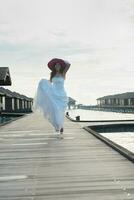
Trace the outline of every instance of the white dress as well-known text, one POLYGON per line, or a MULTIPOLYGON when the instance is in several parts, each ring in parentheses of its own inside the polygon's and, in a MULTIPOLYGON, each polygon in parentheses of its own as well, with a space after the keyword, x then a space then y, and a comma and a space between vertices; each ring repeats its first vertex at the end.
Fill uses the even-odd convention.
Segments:
POLYGON ((50 123, 54 126, 55 130, 60 130, 62 127, 63 129, 65 111, 67 106, 68 100, 68 98, 66 92, 64 88, 64 78, 61 76, 56 76, 52 78, 52 82, 49 82, 51 81, 45 79, 41 79, 39 82, 36 94, 34 99, 33 110, 34 111, 39 110, 43 113, 44 117, 48 119, 50 123))

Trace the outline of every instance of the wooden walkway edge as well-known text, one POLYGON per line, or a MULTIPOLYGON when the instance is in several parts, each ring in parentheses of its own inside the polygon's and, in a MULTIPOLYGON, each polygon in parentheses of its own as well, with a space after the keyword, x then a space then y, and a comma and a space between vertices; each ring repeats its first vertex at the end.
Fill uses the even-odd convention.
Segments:
POLYGON ((118 144, 114 142, 100 134, 93 130, 89 127, 84 127, 84 129, 88 131, 88 132, 92 134, 97 138, 104 142, 106 144, 111 147, 115 150, 117 151, 122 155, 126 157, 126 158, 134 163, 134 153, 130 151, 118 144))
POLYGON ((91 200, 134 200, 134 164, 102 142, 82 128, 79 123, 75 123, 65 118, 65 131, 63 140, 57 136, 52 127, 41 115, 32 113, 13 122, 0 127, 0 200, 91 200))

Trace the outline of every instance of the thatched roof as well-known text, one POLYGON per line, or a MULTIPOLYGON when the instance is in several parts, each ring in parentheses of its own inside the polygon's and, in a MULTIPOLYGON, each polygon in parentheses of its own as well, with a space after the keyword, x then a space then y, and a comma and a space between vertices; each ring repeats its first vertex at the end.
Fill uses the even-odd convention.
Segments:
POLYGON ((76 102, 76 100, 70 97, 67 98, 69 98, 69 102, 74 103, 76 102))
POLYGON ((9 90, 2 87, 0 87, 0 94, 7 96, 12 97, 12 92, 9 90))
POLYGON ((4 96, 12 97, 20 99, 30 100, 29 101, 33 100, 33 99, 21 94, 17 93, 18 92, 13 92, 8 89, 6 89, 2 87, 0 87, 0 94, 4 96))
POLYGON ((119 94, 104 96, 97 99, 98 100, 111 99, 116 99, 114 98, 119 99, 130 99, 134 98, 134 92, 127 92, 125 93, 119 94))
POLYGON ((11 79, 9 71, 9 68, 7 67, 0 67, 0 85, 11 85, 11 79))

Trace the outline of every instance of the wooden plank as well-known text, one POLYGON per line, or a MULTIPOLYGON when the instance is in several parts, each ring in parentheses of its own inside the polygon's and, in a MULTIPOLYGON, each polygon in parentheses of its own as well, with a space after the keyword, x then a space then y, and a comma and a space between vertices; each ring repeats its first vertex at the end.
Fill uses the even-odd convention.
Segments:
POLYGON ((71 199, 76 200, 80 199, 85 200, 93 199, 98 200, 121 200, 134 199, 134 165, 118 153, 87 132, 77 123, 72 122, 67 119, 65 121, 65 131, 63 139, 58 138, 50 124, 39 114, 30 114, 20 119, 0 128, 0 200, 34 200, 32 199, 41 200, 61 200, 71 199))

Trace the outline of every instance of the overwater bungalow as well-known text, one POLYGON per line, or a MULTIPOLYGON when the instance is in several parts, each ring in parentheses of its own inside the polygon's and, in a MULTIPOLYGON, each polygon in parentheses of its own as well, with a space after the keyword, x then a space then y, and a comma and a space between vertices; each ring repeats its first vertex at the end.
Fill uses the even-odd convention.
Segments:
POLYGON ((74 98, 68 97, 69 98, 68 105, 68 109, 75 108, 76 100, 72 99, 74 98))
POLYGON ((134 92, 129 92, 125 93, 113 95, 110 95, 98 98, 97 100, 97 104, 100 106, 134 106, 134 92))
POLYGON ((11 79, 9 69, 8 67, 0 67, 0 85, 11 85, 11 79))
POLYGON ((33 99, 28 97, 15 92, 13 92, 8 89, 6 89, 2 87, 0 87, 0 107, 3 114, 3 112, 10 113, 20 113, 31 112, 32 110, 32 105, 33 99))
POLYGON ((119 112, 123 112, 134 113, 134 92, 126 92, 126 93, 111 95, 106 96, 98 98, 97 101, 97 105, 102 111, 102 109, 107 110, 119 112))

